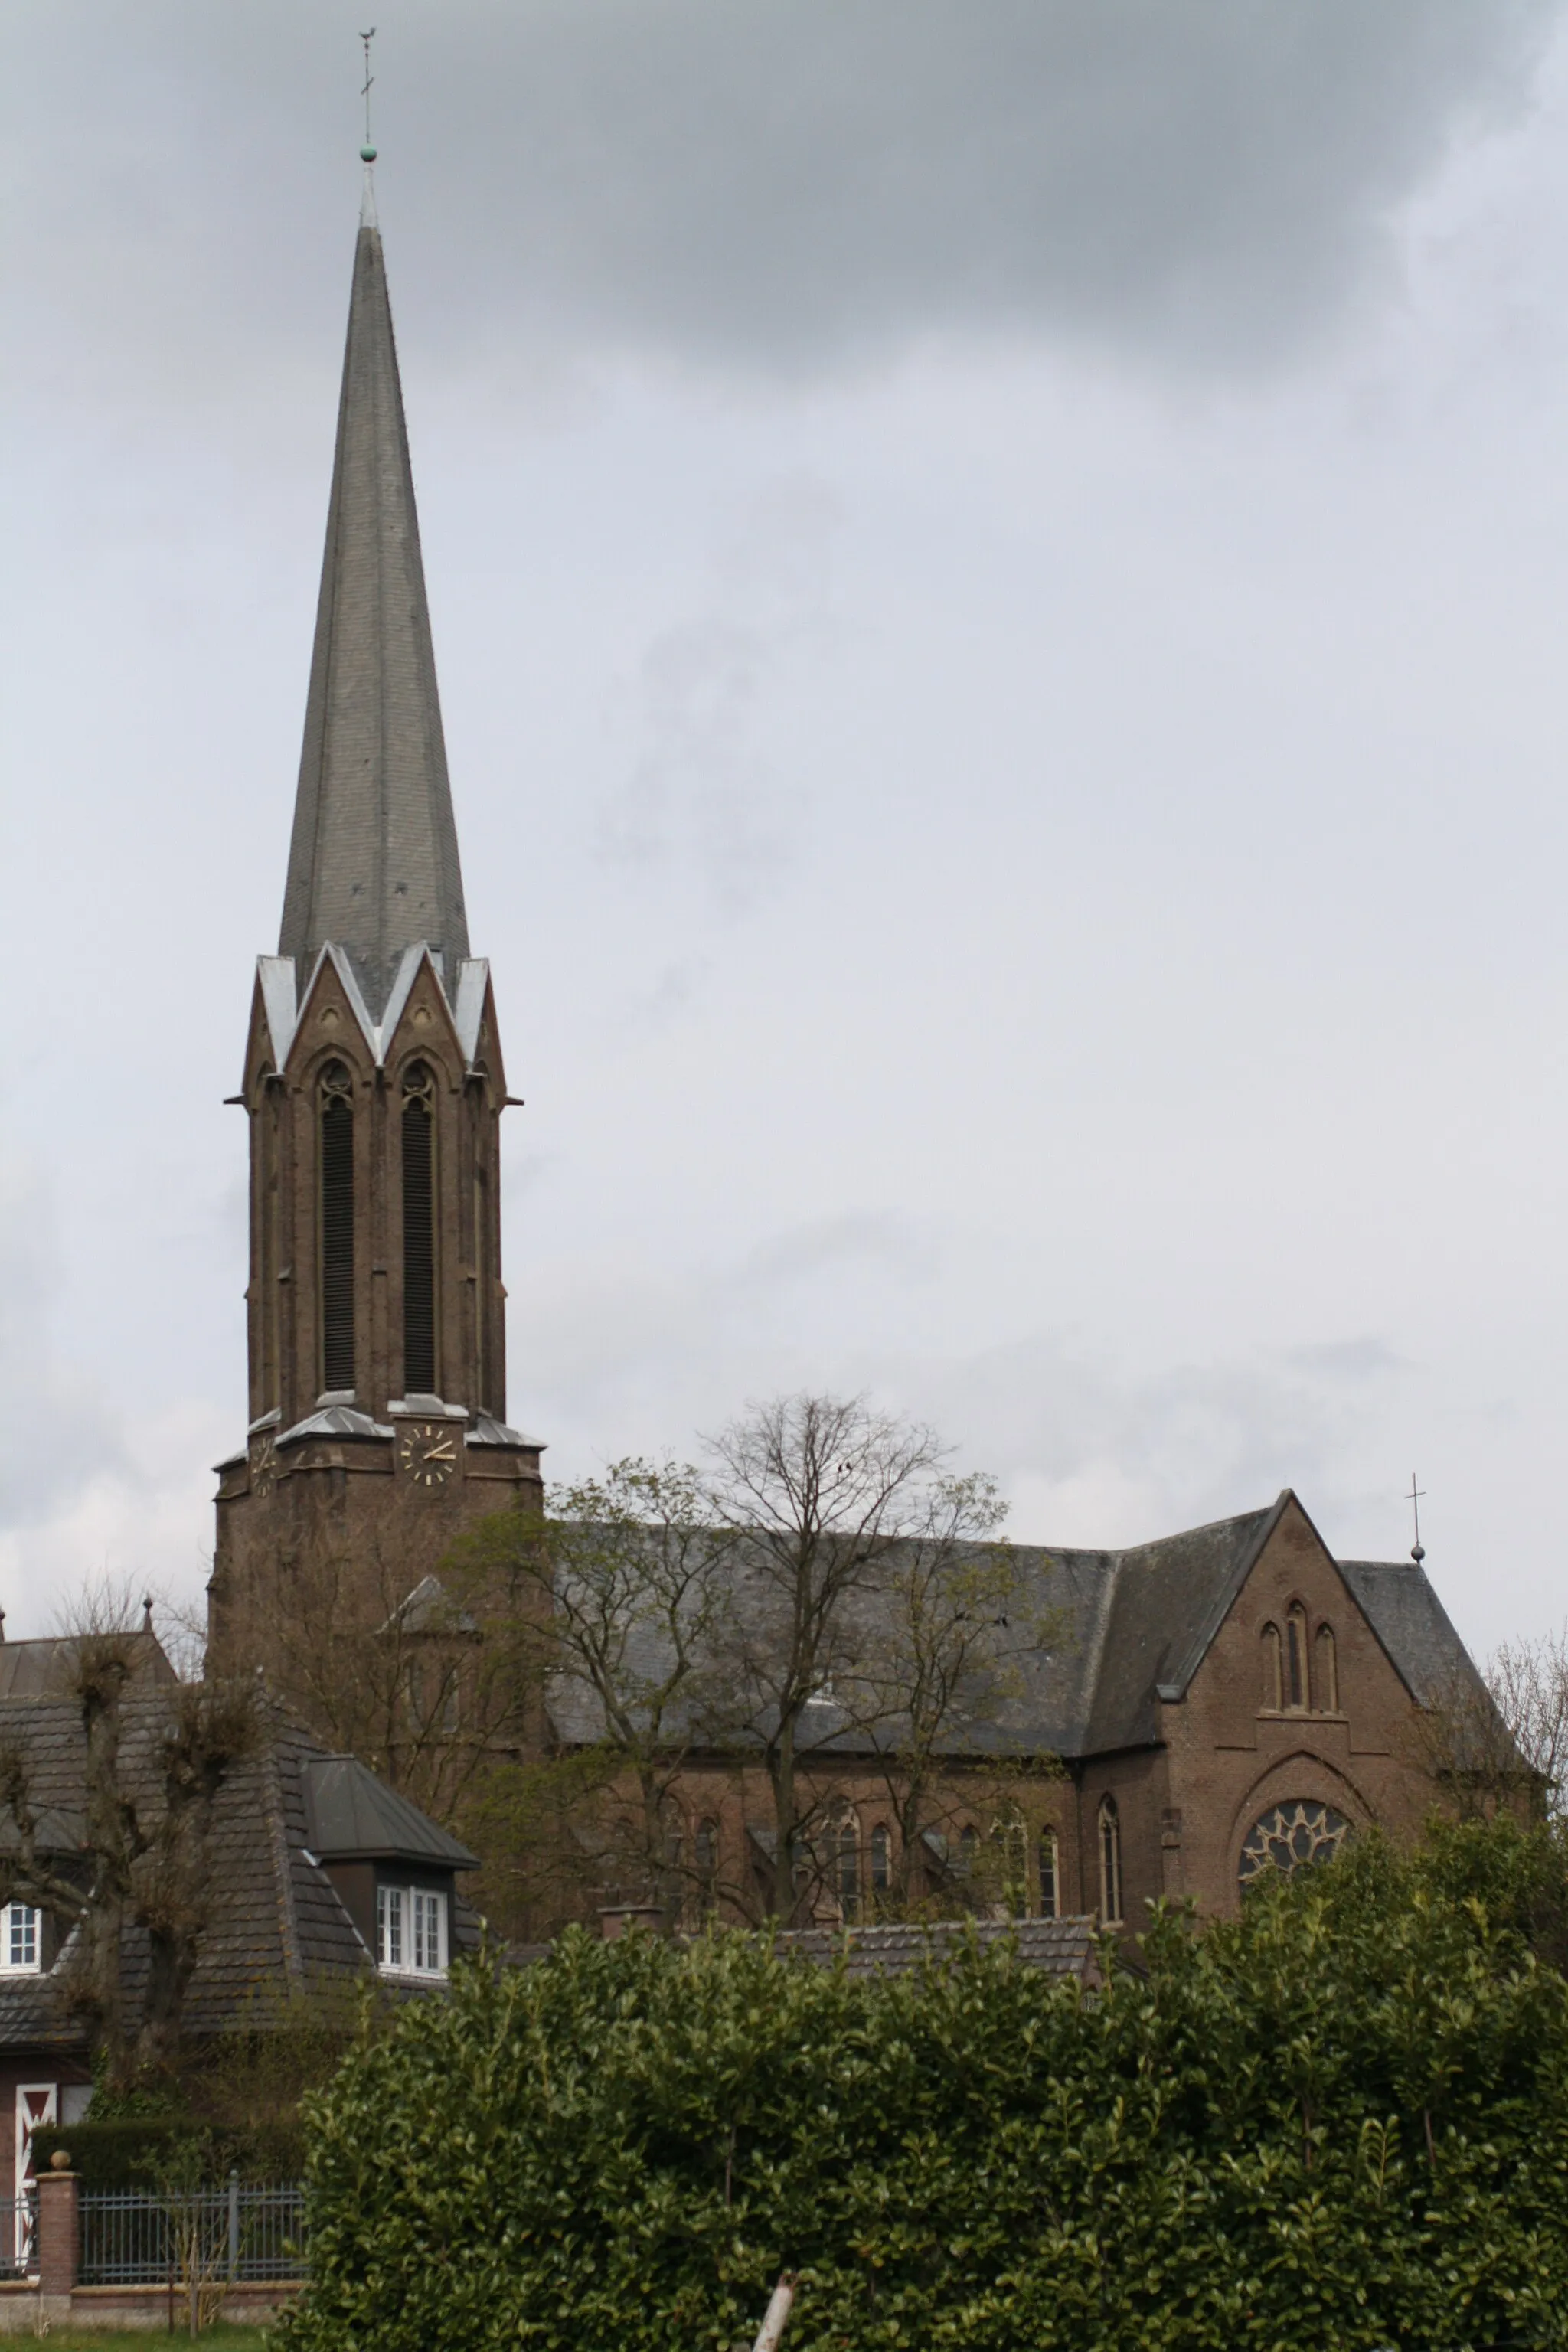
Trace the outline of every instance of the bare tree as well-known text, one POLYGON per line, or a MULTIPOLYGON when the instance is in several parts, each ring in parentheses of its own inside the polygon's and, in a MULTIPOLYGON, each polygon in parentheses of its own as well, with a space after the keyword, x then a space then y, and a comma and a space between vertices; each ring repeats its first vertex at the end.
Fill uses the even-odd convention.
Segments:
POLYGON ((442 1574, 488 1630, 506 1619, 514 1653, 526 1654, 565 1741, 579 1753, 579 1794, 596 1797, 590 1814, 579 1804, 573 1826, 604 1869, 638 1885, 677 1893, 697 1865, 680 1848, 671 1799, 695 1743, 705 1737, 715 1710, 731 1539, 710 1520, 703 1482, 690 1466, 637 1457, 613 1463, 601 1477, 552 1488, 543 1522, 506 1513, 481 1523, 452 1553, 442 1574))
POLYGON ((1539 1638, 1501 1644, 1489 1661, 1484 1675, 1491 1700, 1512 1742, 1517 1757, 1534 1778, 1537 1798, 1543 1810, 1558 1815, 1568 1809, 1563 1782, 1568 1779, 1568 1628, 1539 1638))
MULTIPOLYGON (((913 1544, 951 1569, 954 1547, 996 1517, 995 1492, 984 1482, 953 1483, 944 1474, 947 1451, 925 1425, 876 1410, 866 1399, 798 1394, 756 1404, 708 1443, 716 1471, 711 1494, 716 1518, 734 1542, 736 1600, 723 1631, 731 1706, 728 1739, 743 1753, 754 1753, 765 1775, 773 1811, 771 1913, 787 1922, 802 1905, 801 1875, 811 1873, 814 1842, 834 1803, 834 1780, 816 1769, 879 1677, 868 1672, 864 1612, 854 1606, 887 1584, 900 1547, 913 1544)), ((900 1664, 902 1701, 931 1713, 942 1676, 928 1628, 917 1575, 917 1632, 900 1664)))
POLYGON ((12 1836, 0 1860, 0 1899, 23 1901, 47 1913, 78 1938, 70 1982, 73 2005, 89 2021, 112 2086, 172 2067, 177 2055, 184 2000, 208 1921, 213 1887, 208 1842, 217 1797, 236 1768, 254 1752, 261 1726, 258 1695, 252 1681, 136 1685, 141 1637, 125 1598, 100 1591, 80 1612, 60 1643, 60 1695, 74 1704, 82 1735, 83 1804, 79 1834, 67 1837, 34 1795, 35 1770, 25 1722, 0 1751, 0 1797, 9 1812, 12 1836), (149 1964, 135 2016, 126 2016, 123 1982, 124 1938, 132 1927, 146 1933, 149 1964))
POLYGON ((923 1494, 920 1523, 884 1555, 866 1604, 856 1610, 858 1662, 841 1678, 848 1726, 869 1748, 896 1832, 883 1909, 889 1916, 908 1916, 928 1906, 940 1884, 959 1885, 968 1900, 1022 1900, 1018 1845, 1038 1828, 1040 1784, 1060 1774, 1057 1759, 1038 1756, 1006 1727, 1007 1706, 1022 1696, 1024 1661, 1062 1637, 1064 1612, 1039 1605, 1001 1532, 1008 1508, 993 1478, 974 1474, 935 1479, 923 1494), (937 1861, 961 1817, 970 1821, 978 1809, 993 1831, 980 1861, 968 1860, 963 1874, 937 1861))

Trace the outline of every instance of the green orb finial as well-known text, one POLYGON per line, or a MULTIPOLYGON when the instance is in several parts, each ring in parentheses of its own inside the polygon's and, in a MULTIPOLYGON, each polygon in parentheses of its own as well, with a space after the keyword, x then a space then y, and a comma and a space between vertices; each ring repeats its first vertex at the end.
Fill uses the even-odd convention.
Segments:
POLYGON ((367 163, 374 163, 377 156, 377 150, 374 145, 363 145, 360 151, 361 159, 367 163))

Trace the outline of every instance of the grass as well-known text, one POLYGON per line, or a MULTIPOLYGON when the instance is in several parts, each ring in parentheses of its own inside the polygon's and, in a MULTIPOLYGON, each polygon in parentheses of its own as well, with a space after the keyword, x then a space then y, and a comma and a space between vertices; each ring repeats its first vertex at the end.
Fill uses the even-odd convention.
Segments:
MULTIPOLYGON (((169 2347, 190 2340, 184 2320, 179 2318, 173 2336, 162 2329, 137 2328, 129 2330, 68 2328, 62 2332, 51 2328, 45 2340, 52 2352, 114 2352, 114 2347, 124 2352, 153 2352, 158 2346, 169 2347)), ((263 2328, 220 2323, 203 2331, 196 2340, 205 2352, 264 2352, 268 2334, 263 2328)), ((26 2329, 16 2339, 19 2345, 28 2339, 26 2329)))

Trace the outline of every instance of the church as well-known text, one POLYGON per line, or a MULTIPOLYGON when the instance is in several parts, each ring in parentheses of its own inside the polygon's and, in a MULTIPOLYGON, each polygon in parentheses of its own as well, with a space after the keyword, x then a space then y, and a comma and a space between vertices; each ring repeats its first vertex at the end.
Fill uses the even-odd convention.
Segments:
MULTIPOLYGON (((442 1555, 479 1518, 542 1508, 541 1444, 508 1423, 500 1165, 500 1120, 510 1102, 489 965, 471 953, 386 276, 367 152, 318 611, 278 951, 258 958, 239 1096, 249 1132, 248 1415, 242 1443, 219 1467, 208 1654, 219 1670, 264 1667, 289 1691, 289 1632, 325 1584, 373 1624, 429 1603, 442 1555)), ((1414 1727, 1458 1686, 1476 1692, 1479 1679, 1420 1563, 1337 1560, 1293 1493, 1233 1519, 1116 1552, 1016 1546, 1014 1557, 1059 1630, 1023 1671, 1005 1727, 1016 1752, 1054 1759, 1034 1799, 1016 1907, 1034 1916, 1091 1916, 1134 1932, 1151 1898, 1173 1895, 1223 1914, 1260 1871, 1315 1864, 1368 1823, 1412 1832, 1444 1793, 1414 1727)), ((815 1921, 874 1916, 892 1832, 855 1740, 825 1718, 814 1769, 837 1781, 833 1858, 808 1913, 815 1921)), ((675 1792, 674 1844, 706 1856, 715 1885, 765 1879, 766 1842, 732 1759, 693 1753, 675 1792)), ((930 1890, 963 1908, 965 1854, 988 1828, 979 1806, 930 1844, 930 1890)), ((546 1745, 592 1744, 596 1728, 562 1693, 537 1735, 546 1745)))

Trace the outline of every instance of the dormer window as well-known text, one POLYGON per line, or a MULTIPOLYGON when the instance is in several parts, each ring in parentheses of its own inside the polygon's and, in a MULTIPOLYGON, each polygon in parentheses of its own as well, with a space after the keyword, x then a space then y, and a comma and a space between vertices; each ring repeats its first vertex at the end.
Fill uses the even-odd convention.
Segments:
POLYGON ((41 1966, 41 1917, 37 1908, 14 1901, 0 1909, 0 1974, 40 1973, 41 1966))
POLYGON ((378 1967, 384 1973, 443 1978, 447 1973, 448 1947, 446 1895, 434 1890, 382 1884, 377 1892, 378 1967))

